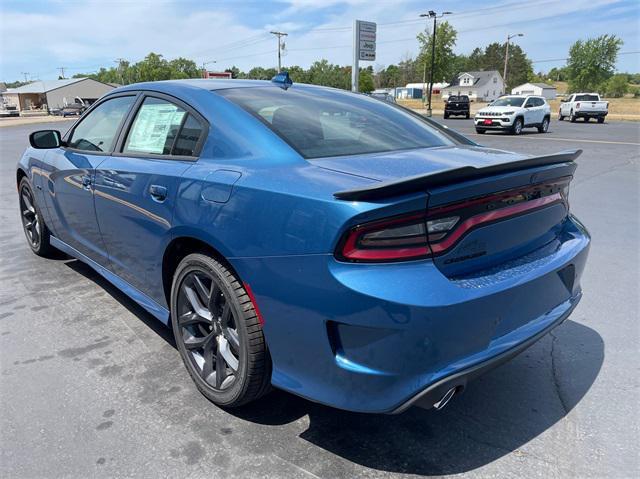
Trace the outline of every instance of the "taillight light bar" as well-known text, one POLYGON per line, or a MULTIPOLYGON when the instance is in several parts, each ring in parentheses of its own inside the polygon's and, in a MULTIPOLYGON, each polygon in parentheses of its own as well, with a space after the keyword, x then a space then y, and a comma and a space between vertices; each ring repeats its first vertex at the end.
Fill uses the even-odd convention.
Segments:
POLYGON ((570 178, 564 178, 554 183, 540 184, 524 188, 502 192, 447 205, 425 212, 413 213, 375 221, 356 226, 348 231, 339 245, 336 255, 339 260, 357 262, 379 262, 402 261, 426 258, 444 253, 451 248, 465 235, 476 227, 560 202, 564 203, 568 207, 568 187, 570 178))

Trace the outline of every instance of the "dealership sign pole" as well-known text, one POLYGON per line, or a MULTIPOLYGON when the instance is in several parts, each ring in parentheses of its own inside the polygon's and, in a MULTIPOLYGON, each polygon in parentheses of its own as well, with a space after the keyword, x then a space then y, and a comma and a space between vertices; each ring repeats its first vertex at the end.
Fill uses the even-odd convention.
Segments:
POLYGON ((352 76, 352 92, 359 92, 359 61, 374 61, 376 58, 376 23, 355 20, 353 31, 353 53, 352 76))

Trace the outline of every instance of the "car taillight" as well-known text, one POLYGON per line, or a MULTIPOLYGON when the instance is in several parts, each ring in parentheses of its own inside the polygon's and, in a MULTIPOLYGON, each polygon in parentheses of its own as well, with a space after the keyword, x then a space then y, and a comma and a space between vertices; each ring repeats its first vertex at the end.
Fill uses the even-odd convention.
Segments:
POLYGON ((564 178, 554 183, 540 184, 520 189, 507 191, 467 200, 435 208, 426 213, 413 213, 371 222, 353 227, 345 234, 336 252, 336 257, 341 260, 356 262, 384 262, 420 259, 442 254, 453 247, 461 238, 471 230, 483 224, 496 221, 555 203, 561 202, 565 204, 568 212, 569 178, 564 178))

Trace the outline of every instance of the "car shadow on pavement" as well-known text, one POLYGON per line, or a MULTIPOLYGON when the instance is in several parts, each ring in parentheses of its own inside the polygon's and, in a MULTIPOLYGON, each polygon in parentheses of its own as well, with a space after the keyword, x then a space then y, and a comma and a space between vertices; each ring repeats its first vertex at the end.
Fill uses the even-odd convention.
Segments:
MULTIPOLYGON (((604 343, 597 331, 568 319, 562 326, 511 361, 469 384, 464 393, 456 396, 443 411, 425 410, 415 407, 398 416, 351 413, 320 405, 280 391, 275 391, 256 403, 229 412, 242 419, 260 424, 277 426, 295 421, 305 415, 309 415, 309 427, 299 437, 338 456, 366 467, 386 472, 425 475, 457 474, 467 472, 492 462, 507 454, 514 453, 522 457, 536 455, 523 446, 564 418, 583 398, 597 377, 604 359, 604 343)), ((541 461, 553 460, 547 457, 536 457, 541 461)))
POLYGON ((65 262, 65 265, 94 282, 103 289, 148 327, 156 333, 172 347, 176 348, 176 345, 171 328, 167 327, 149 313, 92 268, 83 262, 65 255, 62 259, 71 259, 65 262))

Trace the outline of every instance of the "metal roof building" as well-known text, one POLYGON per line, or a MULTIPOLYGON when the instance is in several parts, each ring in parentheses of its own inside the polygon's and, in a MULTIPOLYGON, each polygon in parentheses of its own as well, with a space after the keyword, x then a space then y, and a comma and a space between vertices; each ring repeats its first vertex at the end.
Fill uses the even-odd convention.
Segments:
POLYGON ((55 108, 61 108, 75 101, 75 98, 80 98, 87 104, 91 104, 106 93, 114 89, 111 85, 89 78, 68 79, 47 81, 37 81, 15 88, 9 89, 1 94, 6 104, 16 106, 19 111, 32 110, 45 110, 55 108))

